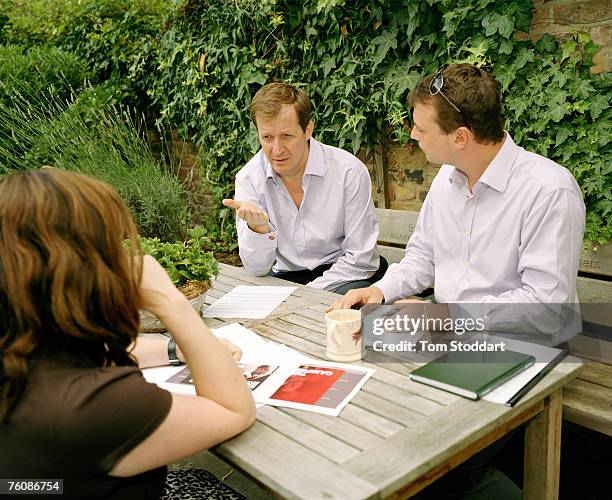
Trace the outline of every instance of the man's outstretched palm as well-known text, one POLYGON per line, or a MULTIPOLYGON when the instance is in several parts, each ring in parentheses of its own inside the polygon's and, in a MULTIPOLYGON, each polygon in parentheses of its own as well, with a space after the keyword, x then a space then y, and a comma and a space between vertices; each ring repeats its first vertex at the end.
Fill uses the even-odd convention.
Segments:
POLYGON ((248 201, 242 201, 230 199, 225 199, 221 202, 226 206, 235 209, 238 217, 244 220, 248 225, 250 229, 256 232, 264 234, 269 232, 269 218, 268 213, 253 203, 248 201))

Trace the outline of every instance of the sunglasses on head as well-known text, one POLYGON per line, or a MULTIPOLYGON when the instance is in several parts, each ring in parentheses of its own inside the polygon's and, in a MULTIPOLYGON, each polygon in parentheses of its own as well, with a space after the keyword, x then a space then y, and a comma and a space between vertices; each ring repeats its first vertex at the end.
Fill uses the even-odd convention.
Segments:
POLYGON ((443 72, 446 67, 445 65, 443 68, 439 70, 433 78, 430 83, 429 88, 430 95, 434 96, 439 94, 447 101, 449 105, 455 109, 462 117, 469 128, 469 121, 466 114, 455 104, 441 91, 444 85, 444 79, 443 72))

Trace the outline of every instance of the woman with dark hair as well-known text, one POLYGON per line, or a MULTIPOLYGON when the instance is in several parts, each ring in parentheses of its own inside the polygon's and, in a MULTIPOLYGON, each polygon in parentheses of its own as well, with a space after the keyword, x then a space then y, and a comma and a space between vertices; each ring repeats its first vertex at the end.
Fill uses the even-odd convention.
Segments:
POLYGON ((78 174, 52 169, 11 174, 0 179, 0 475, 4 478, 63 479, 64 495, 81 498, 157 498, 162 494, 167 464, 208 448, 245 430, 254 422, 255 408, 251 393, 228 348, 216 339, 155 259, 141 255, 135 225, 118 194, 106 184, 78 174), (164 322, 191 368, 197 396, 174 395, 144 381, 139 367, 168 362, 165 346, 137 337, 140 308, 149 310, 164 322))

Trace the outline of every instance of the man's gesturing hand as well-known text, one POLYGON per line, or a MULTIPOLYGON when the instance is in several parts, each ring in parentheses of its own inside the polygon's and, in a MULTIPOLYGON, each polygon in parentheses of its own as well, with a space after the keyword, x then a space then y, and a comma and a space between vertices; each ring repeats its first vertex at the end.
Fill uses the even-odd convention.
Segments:
POLYGON ((258 233, 265 234, 271 231, 268 224, 269 220, 269 214, 252 202, 229 199, 225 199, 221 202, 226 206, 235 209, 238 216, 246 222, 250 229, 258 233))
POLYGON ((374 286, 369 286, 371 287, 350 290, 341 298, 336 301, 326 312, 339 309, 349 309, 354 305, 362 305, 368 303, 383 303, 384 295, 380 289, 374 286))

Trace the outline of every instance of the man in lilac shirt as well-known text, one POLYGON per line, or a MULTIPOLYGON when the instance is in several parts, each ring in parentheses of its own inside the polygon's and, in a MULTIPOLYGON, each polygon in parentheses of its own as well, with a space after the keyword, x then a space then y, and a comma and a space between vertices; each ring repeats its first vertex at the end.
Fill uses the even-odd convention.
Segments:
POLYGON ((236 209, 239 253, 246 270, 255 275, 270 275, 342 294, 352 288, 367 286, 381 278, 386 270, 386 261, 379 259, 377 248, 378 227, 371 195, 371 183, 366 166, 353 155, 343 150, 320 143, 312 138, 313 124, 310 118, 310 100, 304 91, 284 83, 271 83, 261 88, 252 100, 251 115, 257 128, 261 149, 236 175, 235 199, 223 200, 224 205, 236 209))
POLYGON ((504 329, 516 318, 507 318, 500 304, 516 303, 549 304, 577 303, 576 280, 585 222, 585 208, 579 187, 569 171, 551 160, 519 147, 504 130, 498 83, 487 72, 470 64, 455 64, 424 78, 409 95, 414 121, 411 137, 417 141, 429 161, 442 165, 425 200, 414 231, 401 262, 390 266, 384 277, 372 286, 352 291, 334 304, 334 308, 348 308, 356 304, 390 302, 419 293, 435 285, 435 298, 438 303, 468 302, 483 303, 488 320, 487 330, 504 329))

